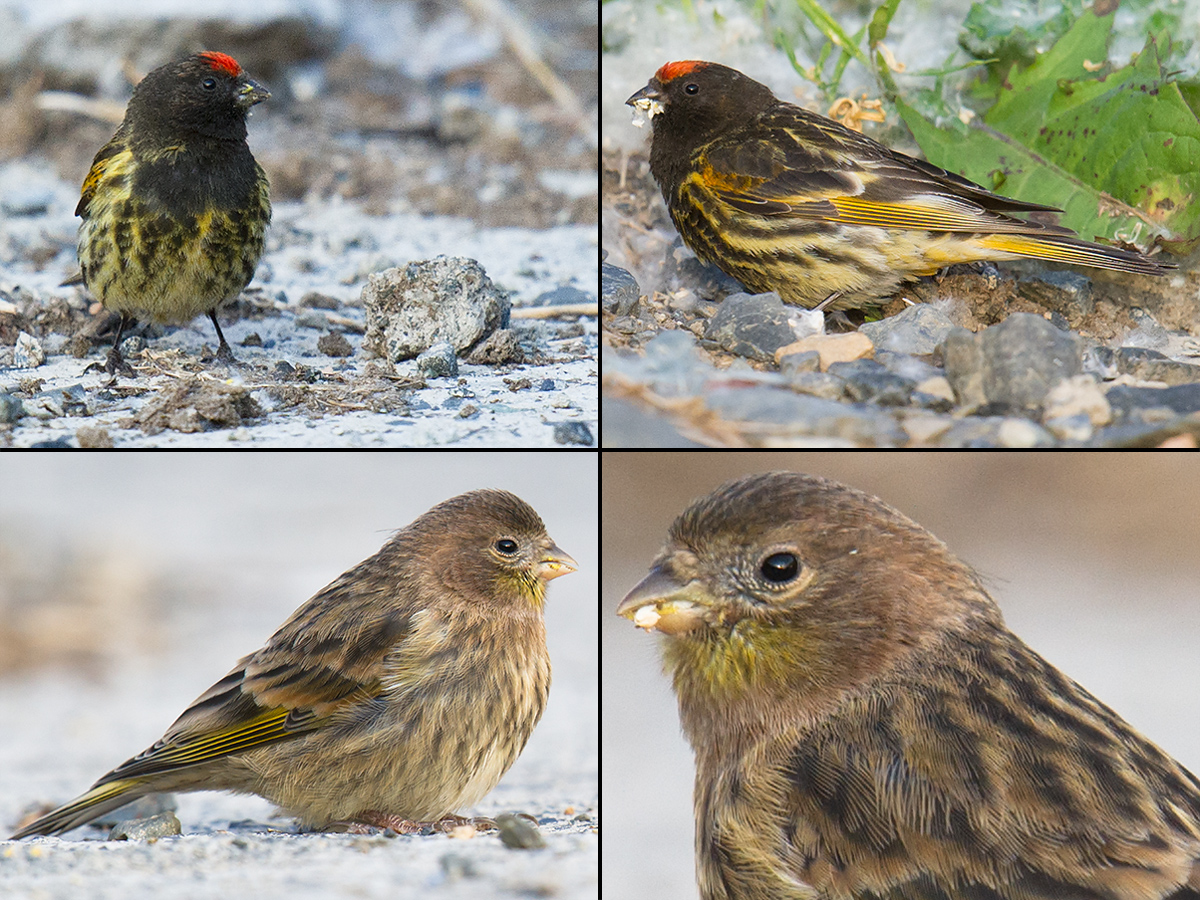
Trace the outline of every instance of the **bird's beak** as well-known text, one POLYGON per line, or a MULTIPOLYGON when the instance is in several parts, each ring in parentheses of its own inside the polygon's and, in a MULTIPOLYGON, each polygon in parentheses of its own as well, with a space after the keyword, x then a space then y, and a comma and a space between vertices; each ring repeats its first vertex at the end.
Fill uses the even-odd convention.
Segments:
POLYGON ((538 565, 538 576, 545 582, 577 570, 577 563, 571 556, 552 543, 546 550, 538 565))
MULTIPOLYGON (((641 113, 645 113, 648 119, 653 120, 654 116, 662 112, 665 107, 661 101, 663 96, 660 85, 655 77, 646 86, 627 99, 626 103, 641 113)), ((634 124, 639 127, 645 123, 635 114, 634 124)))
POLYGON ((677 634, 699 626, 711 604, 711 597, 695 580, 681 585, 675 577, 660 568, 656 567, 624 597, 617 610, 617 614, 628 618, 638 626, 647 630, 656 629, 668 634, 677 634))
POLYGON ((237 102, 242 108, 246 109, 271 97, 271 93, 267 89, 251 79, 246 79, 238 94, 237 102))

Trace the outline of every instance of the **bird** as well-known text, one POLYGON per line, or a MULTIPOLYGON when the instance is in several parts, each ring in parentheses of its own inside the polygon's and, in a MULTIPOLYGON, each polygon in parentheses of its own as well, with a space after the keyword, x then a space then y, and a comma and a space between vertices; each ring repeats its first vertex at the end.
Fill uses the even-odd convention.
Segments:
POLYGON ((105 309, 121 314, 117 335, 104 368, 111 373, 133 374, 119 351, 122 335, 137 317, 163 323, 186 323, 199 314, 208 314, 219 338, 218 359, 234 361, 216 316, 219 306, 236 297, 252 278, 261 257, 271 213, 268 178, 248 147, 246 119, 252 106, 270 98, 270 92, 248 76, 230 55, 209 50, 153 69, 135 87, 118 131, 97 153, 83 184, 75 215, 81 218, 77 247, 81 271, 78 277, 105 309))
POLYGON ((574 560, 551 540, 537 512, 517 496, 501 490, 475 490, 442 502, 393 535, 376 554, 344 573, 296 610, 262 648, 242 658, 228 674, 202 693, 152 746, 104 775, 82 795, 18 829, 12 838, 65 833, 148 792, 223 790, 261 795, 311 828, 375 825, 410 834, 429 825, 443 829, 467 821, 454 813, 486 796, 516 759, 542 716, 551 683, 543 614, 547 582, 577 568, 574 560))
POLYGON ((830 119, 776 98, 768 87, 725 65, 690 59, 663 64, 646 86, 625 102, 650 116, 652 128, 650 167, 676 229, 693 253, 756 292, 776 292, 785 303, 840 311, 880 304, 904 283, 956 263, 1026 257, 1156 276, 1171 268, 1140 254, 1081 240, 1071 229, 1019 219, 1013 214, 1060 211, 1054 208, 1000 196, 958 175, 889 148, 830 119))
POLYGON ((931 533, 875 497, 822 477, 792 472, 771 472, 738 478, 695 502, 676 519, 648 575, 623 598, 617 613, 659 634, 685 732, 695 752, 696 868, 702 900, 1196 900, 1200 895, 1200 780, 1011 632, 978 575, 931 533))

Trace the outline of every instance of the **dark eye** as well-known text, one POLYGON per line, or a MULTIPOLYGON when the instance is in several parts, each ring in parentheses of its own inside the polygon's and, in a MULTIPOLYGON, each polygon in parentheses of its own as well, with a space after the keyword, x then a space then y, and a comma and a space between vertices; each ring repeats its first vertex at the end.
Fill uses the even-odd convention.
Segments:
POLYGON ((793 553, 781 552, 767 557, 761 564, 760 571, 763 578, 774 584, 782 584, 793 580, 800 571, 800 562, 793 553))
POLYGON ((207 77, 201 83, 203 88, 208 91, 215 89, 216 85, 216 80, 211 77, 207 77))
POLYGON ((685 85, 684 90, 686 94, 693 95, 697 94, 699 91, 699 85, 696 83, 689 83, 685 85))
POLYGON ((496 541, 494 545, 495 549, 500 553, 504 555, 512 555, 516 553, 518 549, 517 543, 511 539, 503 538, 496 541))

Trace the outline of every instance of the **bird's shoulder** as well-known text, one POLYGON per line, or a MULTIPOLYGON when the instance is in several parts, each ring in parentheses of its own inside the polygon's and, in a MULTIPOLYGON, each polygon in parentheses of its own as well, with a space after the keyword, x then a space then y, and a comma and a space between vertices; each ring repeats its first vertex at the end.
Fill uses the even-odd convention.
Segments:
POLYGON ((107 190, 116 190, 127 195, 134 162, 133 153, 125 142, 120 139, 121 131, 116 136, 98 151, 82 185, 81 196, 75 211, 76 216, 86 218, 89 214, 93 199, 103 184, 107 190))

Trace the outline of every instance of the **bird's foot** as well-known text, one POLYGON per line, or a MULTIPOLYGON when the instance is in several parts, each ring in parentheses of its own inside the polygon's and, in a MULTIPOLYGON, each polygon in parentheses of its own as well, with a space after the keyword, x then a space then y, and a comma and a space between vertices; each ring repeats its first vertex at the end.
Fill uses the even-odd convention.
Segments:
POLYGON ((84 373, 97 372, 103 372, 112 376, 110 384, 115 383, 117 375, 125 375, 129 377, 136 377, 135 371, 125 360, 119 351, 115 346, 109 350, 104 365, 94 362, 85 368, 84 373))
POLYGON ((399 834, 447 833, 460 826, 469 825, 480 831, 496 830, 495 820, 484 817, 464 817, 452 815, 446 816, 434 821, 422 822, 408 819, 374 810, 367 810, 356 814, 349 822, 335 824, 345 826, 349 833, 369 833, 366 829, 373 828, 391 829, 399 834))
POLYGON ((215 355, 216 359, 227 364, 238 365, 239 362, 233 353, 228 343, 222 340, 215 355))

